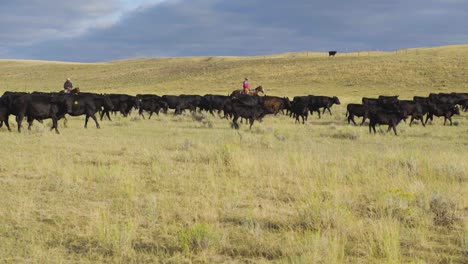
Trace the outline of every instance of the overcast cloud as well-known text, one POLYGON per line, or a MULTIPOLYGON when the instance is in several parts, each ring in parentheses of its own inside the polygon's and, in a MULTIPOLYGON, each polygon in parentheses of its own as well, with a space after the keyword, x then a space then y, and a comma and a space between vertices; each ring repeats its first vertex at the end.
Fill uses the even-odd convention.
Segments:
POLYGON ((365 0, 332 0, 326 1, 304 0, 258 0, 240 1, 218 0, 103 0, 97 1, 22 0, 9 3, 0 2, 0 58, 34 59, 76 61, 105 61, 136 57, 223 55, 256 55, 295 51, 320 51, 391 50, 413 47, 468 43, 468 29, 464 10, 468 10, 468 1, 456 0, 401 0, 387 1, 365 0))

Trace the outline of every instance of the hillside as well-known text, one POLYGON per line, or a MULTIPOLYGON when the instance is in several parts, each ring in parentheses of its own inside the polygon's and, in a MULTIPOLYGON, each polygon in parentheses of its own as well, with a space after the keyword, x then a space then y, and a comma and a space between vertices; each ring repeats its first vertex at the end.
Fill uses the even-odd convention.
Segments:
POLYGON ((230 91, 239 87, 244 77, 249 77, 253 86, 262 85, 268 94, 277 95, 318 94, 332 94, 356 97, 398 93, 402 96, 423 95, 429 90, 437 92, 452 91, 466 91, 468 84, 468 45, 431 48, 424 48, 404 50, 397 52, 365 52, 345 54, 339 54, 334 58, 329 58, 325 53, 291 53, 268 56, 252 57, 215 57, 136 59, 90 64, 35 61, 22 61, 0 60, 0 90, 25 91, 53 91, 61 89, 65 77, 71 77, 75 85, 86 91, 108 93, 112 92, 169 94, 170 93, 189 93, 204 94, 209 93, 226 94, 230 91))

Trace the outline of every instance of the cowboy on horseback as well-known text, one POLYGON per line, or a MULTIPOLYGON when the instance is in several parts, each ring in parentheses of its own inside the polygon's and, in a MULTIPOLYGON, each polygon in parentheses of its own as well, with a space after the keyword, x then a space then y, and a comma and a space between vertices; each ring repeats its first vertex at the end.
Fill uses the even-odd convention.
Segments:
POLYGON ((73 89, 73 85, 70 79, 71 78, 67 78, 66 82, 64 84, 64 92, 67 93, 71 93, 69 92, 73 89))
POLYGON ((245 80, 243 82, 243 90, 244 94, 248 94, 250 91, 250 86, 248 82, 248 80, 246 77, 245 80))

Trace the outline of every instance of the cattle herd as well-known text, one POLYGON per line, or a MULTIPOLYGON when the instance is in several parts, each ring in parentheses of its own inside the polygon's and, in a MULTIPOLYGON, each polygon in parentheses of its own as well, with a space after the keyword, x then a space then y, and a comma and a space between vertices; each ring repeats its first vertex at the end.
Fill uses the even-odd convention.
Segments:
MULTIPOLYGON (((187 110, 194 111, 205 111, 212 114, 216 112, 221 118, 232 119, 232 127, 238 130, 240 118, 249 122, 251 128, 255 120, 260 120, 268 114, 276 115, 280 112, 294 118, 296 123, 305 123, 309 114, 317 113, 319 117, 327 111, 331 114, 331 107, 335 104, 340 104, 338 97, 318 96, 311 95, 294 97, 292 101, 287 97, 266 96, 254 96, 243 94, 238 94, 229 96, 208 94, 203 96, 197 95, 169 95, 139 94, 135 96, 124 94, 105 94, 85 93, 71 94, 35 92, 31 93, 6 91, 0 99, 0 128, 4 122, 9 131, 11 129, 8 122, 10 114, 16 116, 18 131, 21 132, 23 118, 27 119, 29 130, 34 120, 41 122, 45 119, 52 119, 52 128, 59 134, 57 121, 67 116, 85 116, 85 129, 90 117, 94 120, 96 127, 100 127, 98 117, 102 120, 105 116, 111 121, 110 112, 119 113, 126 117, 134 108, 144 119, 144 112, 149 112, 149 119, 155 112, 158 116, 160 112, 167 114, 168 109, 173 109, 176 116, 187 110)), ((435 116, 444 118, 444 126, 448 119, 452 125, 451 116, 460 114, 459 107, 466 111, 468 110, 468 93, 443 93, 431 94, 427 97, 420 97, 416 96, 411 100, 399 100, 397 96, 380 96, 376 98, 362 98, 362 104, 348 104, 346 114, 348 123, 356 124, 354 116, 363 118, 361 125, 368 119, 369 123, 369 132, 375 131, 375 125, 388 125, 388 132, 392 128, 396 136, 396 125, 411 116, 410 126, 414 120, 419 120, 424 125, 435 116)))

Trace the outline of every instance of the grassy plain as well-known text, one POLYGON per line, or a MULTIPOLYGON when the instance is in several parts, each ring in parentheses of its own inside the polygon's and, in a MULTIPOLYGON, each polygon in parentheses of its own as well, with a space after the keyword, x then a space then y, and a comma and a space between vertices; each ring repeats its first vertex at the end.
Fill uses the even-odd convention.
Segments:
POLYGON ((314 115, 306 125, 298 125, 285 116, 268 117, 249 130, 243 125, 239 131, 232 130, 228 121, 211 116, 169 115, 146 120, 134 115, 128 118, 119 117, 101 123, 102 129, 83 128, 84 118, 72 118, 59 136, 48 130, 49 120, 21 134, 0 129, 0 261, 5 262, 77 262, 166 263, 199 262, 364 263, 468 263, 468 121, 466 112, 454 119, 455 126, 443 126, 440 119, 425 128, 418 124, 412 127, 400 123, 398 137, 383 132, 376 135, 369 135, 366 127, 349 126, 345 121, 345 105, 364 96, 399 94, 403 98, 443 91, 468 91, 468 45, 381 53, 338 54, 335 59, 316 53, 293 53, 262 57, 227 57, 140 59, 91 64, 34 61, 0 61, 0 89, 18 91, 58 91, 67 76, 82 90, 96 92, 154 93, 159 94, 206 93, 225 94, 238 87, 246 75, 254 86, 262 85, 268 94, 289 96, 310 94, 337 95, 343 103, 319 120, 314 115))

